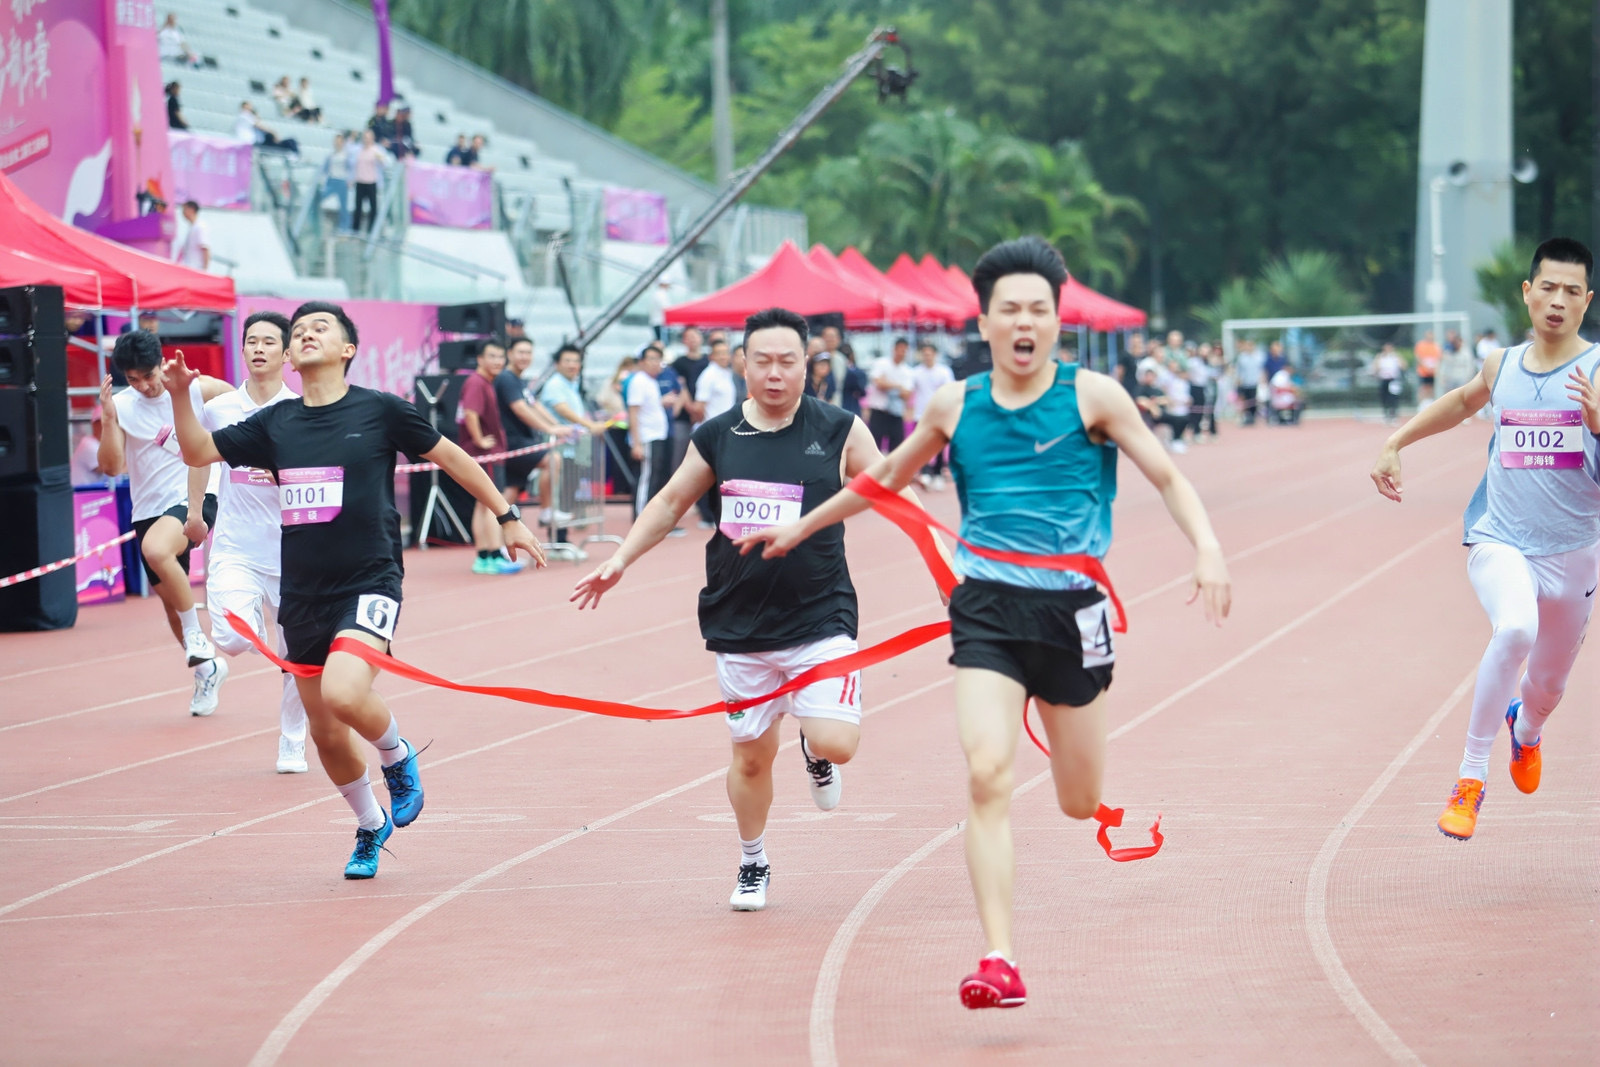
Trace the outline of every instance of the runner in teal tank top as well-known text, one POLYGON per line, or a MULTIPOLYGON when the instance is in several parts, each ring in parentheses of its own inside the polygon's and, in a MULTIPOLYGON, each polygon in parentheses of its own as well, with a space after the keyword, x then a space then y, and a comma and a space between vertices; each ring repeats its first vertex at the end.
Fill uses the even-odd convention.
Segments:
MULTIPOLYGON (((1207 620, 1220 624, 1230 609, 1231 592, 1223 555, 1199 498, 1146 425, 1129 395, 1112 378, 1057 362, 1060 290, 1069 276, 1060 255, 1041 238, 1029 237, 996 246, 980 259, 972 275, 980 306, 979 328, 992 351, 992 372, 940 388, 908 440, 866 473, 891 492, 902 490, 939 451, 950 445, 962 512, 962 536, 976 546, 1037 555, 1103 557, 1109 549, 1118 455, 1126 455, 1159 492, 1172 517, 1197 550, 1190 600, 1202 599, 1207 620)), ((1115 658, 1106 596, 1086 575, 993 561, 961 548, 955 564, 962 579, 950 599, 958 726, 970 773, 966 856, 988 954, 959 987, 968 1008, 1019 1007, 1027 998, 1012 952, 1012 888, 1015 866, 1009 818, 1015 752, 1029 698, 1035 701, 1048 736, 1058 803, 1067 816, 1088 820, 1099 808, 1105 749, 1105 698, 1115 658)), ((760 542, 767 557, 784 555, 808 537, 869 506, 867 499, 848 487, 792 525, 761 530, 738 541, 746 550, 760 542)))

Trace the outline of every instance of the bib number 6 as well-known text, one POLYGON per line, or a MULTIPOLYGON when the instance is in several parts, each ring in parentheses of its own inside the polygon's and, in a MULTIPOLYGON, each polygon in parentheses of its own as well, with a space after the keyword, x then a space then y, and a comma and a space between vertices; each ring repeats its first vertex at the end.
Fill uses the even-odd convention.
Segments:
POLYGON ((356 615, 357 625, 387 641, 392 641, 399 609, 398 601, 385 596, 370 594, 359 596, 356 615))

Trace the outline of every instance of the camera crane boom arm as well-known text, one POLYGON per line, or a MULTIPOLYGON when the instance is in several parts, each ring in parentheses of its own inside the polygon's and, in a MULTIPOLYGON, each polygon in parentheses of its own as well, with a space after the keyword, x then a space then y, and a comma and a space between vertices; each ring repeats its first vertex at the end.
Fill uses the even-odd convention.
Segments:
POLYGON ((890 95, 903 96, 917 73, 910 65, 910 53, 891 26, 874 30, 861 50, 849 58, 839 76, 819 93, 757 160, 733 174, 712 203, 666 250, 590 323, 582 327, 574 343, 581 349, 588 346, 621 317, 625 310, 647 290, 673 262, 683 255, 776 161, 862 74, 872 69, 878 81, 880 101, 890 95), (900 46, 907 54, 907 71, 882 67, 882 53, 890 46, 900 46))

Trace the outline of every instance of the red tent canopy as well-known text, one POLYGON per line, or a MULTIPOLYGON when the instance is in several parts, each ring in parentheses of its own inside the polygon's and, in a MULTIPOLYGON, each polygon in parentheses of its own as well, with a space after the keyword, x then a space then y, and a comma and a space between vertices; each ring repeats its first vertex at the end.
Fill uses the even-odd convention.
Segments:
POLYGON ((805 316, 840 313, 848 325, 869 326, 883 321, 883 307, 879 300, 813 269, 793 242, 785 241, 769 263, 753 274, 704 298, 666 309, 665 322, 674 325, 742 326, 746 318, 758 311, 772 307, 782 307, 805 316))
MULTIPOLYGON (((63 268, 99 275, 98 306, 74 300, 79 306, 128 307, 155 310, 177 308, 233 312, 238 302, 232 279, 195 270, 162 260, 84 231, 51 216, 22 193, 10 180, 0 173, 0 237, 5 249, 63 268)), ((78 296, 88 296, 88 289, 73 287, 78 296)), ((15 257, 7 262, 20 263, 15 257)))
POLYGON ((916 266, 922 277, 926 279, 926 288, 931 292, 948 294, 949 298, 957 302, 957 306, 965 310, 968 318, 975 317, 980 313, 975 292, 970 285, 960 286, 953 283, 945 268, 930 254, 926 254, 916 266))
POLYGON ((888 277, 902 287, 920 295, 925 300, 934 302, 948 308, 953 312, 952 321, 963 321, 977 315, 975 296, 957 299, 942 277, 936 284, 929 284, 933 280, 907 254, 903 253, 894 262, 887 273, 888 277))
POLYGON ((848 247, 840 253, 836 261, 838 268, 857 284, 873 286, 886 302, 910 305, 913 313, 905 320, 959 327, 964 323, 965 318, 960 307, 953 301, 937 299, 919 289, 908 289, 880 271, 854 247, 848 247))
POLYGON ((0 287, 31 285, 61 286, 65 303, 71 306, 88 309, 132 307, 133 279, 125 275, 68 266, 0 247, 0 287))
POLYGON ((814 269, 843 286, 865 294, 878 301, 881 308, 880 321, 898 323, 914 321, 916 317, 916 303, 907 295, 894 290, 887 283, 887 279, 877 282, 856 275, 846 270, 838 259, 824 246, 817 244, 807 254, 807 262, 814 269))
POLYGON ((1061 313, 1063 323, 1080 324, 1099 331, 1137 328, 1146 325, 1147 317, 1145 312, 1110 298, 1078 282, 1076 278, 1070 278, 1061 295, 1061 313), (1073 308, 1076 318, 1068 319, 1068 307, 1073 308))

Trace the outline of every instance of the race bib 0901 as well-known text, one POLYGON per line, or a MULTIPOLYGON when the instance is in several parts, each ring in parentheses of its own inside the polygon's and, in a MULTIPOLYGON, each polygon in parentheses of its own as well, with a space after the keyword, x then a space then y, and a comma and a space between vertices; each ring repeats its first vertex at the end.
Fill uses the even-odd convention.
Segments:
POLYGON ((279 472, 279 487, 281 522, 283 526, 330 522, 342 511, 343 467, 285 468, 279 472))
POLYGON ((1497 432, 1498 446, 1502 467, 1518 469, 1573 469, 1582 468, 1585 434, 1580 410, 1507 410, 1502 412, 1497 432))
POLYGON ((735 539, 765 528, 790 524, 799 520, 802 512, 803 488, 798 484, 772 483, 750 480, 729 480, 720 486, 721 510, 719 527, 724 536, 735 539))

